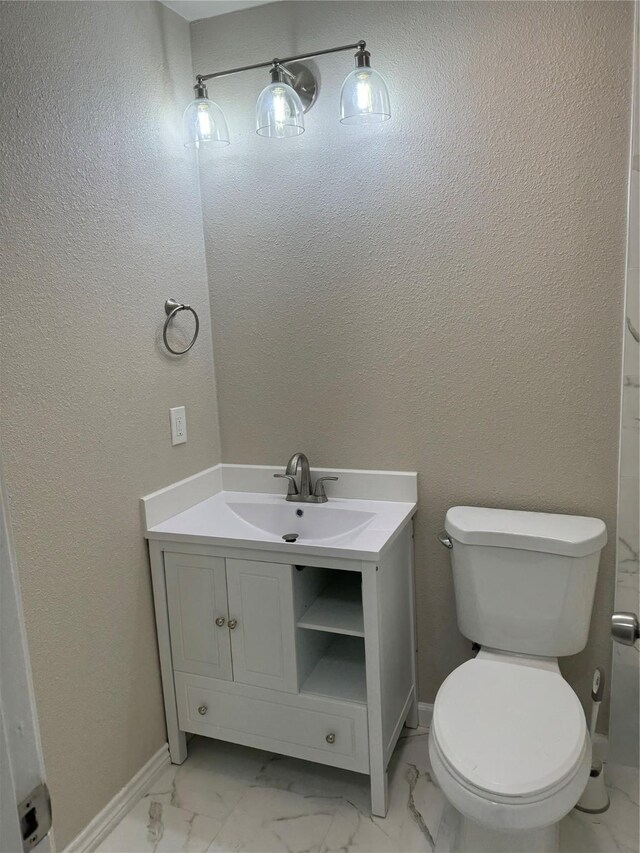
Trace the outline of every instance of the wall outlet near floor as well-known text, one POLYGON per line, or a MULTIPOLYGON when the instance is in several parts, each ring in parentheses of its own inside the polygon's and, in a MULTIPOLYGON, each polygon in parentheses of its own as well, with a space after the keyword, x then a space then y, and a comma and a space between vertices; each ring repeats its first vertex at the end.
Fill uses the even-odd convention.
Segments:
POLYGON ((170 408, 171 435, 172 445, 177 445, 187 442, 187 435, 186 410, 184 406, 170 408))

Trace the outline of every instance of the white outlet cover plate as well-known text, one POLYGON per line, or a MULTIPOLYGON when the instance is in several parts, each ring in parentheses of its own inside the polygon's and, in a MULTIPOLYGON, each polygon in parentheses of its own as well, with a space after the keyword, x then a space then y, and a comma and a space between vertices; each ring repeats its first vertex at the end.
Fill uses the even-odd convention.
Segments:
POLYGON ((173 446, 187 442, 186 410, 184 406, 170 408, 171 438, 173 446))

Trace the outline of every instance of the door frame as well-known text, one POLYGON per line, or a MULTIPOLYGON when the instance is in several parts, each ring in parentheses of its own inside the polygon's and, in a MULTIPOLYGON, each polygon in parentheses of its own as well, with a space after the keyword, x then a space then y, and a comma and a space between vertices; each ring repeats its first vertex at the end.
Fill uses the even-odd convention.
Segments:
MULTIPOLYGON (((37 785, 45 782, 45 771, 33 685, 16 558, 13 546, 6 494, 0 458, 0 760, 1 764, 0 783, 0 798, 2 802, 0 828, 0 850, 23 850, 17 807, 37 785)), ((39 853, 53 853, 55 846, 52 829, 33 849, 39 853)))

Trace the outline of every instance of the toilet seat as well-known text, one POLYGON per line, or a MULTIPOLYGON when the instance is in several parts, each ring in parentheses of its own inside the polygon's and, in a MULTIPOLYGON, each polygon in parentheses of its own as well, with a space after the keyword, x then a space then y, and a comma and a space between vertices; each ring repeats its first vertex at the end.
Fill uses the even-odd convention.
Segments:
POLYGON ((556 824, 573 808, 580 797, 588 780, 591 761, 590 741, 586 732, 582 757, 573 774, 534 802, 529 798, 505 798, 483 792, 475 792, 467 785, 461 783, 459 777, 453 774, 450 767, 444 760, 431 729, 429 737, 429 756, 434 775, 446 798, 465 818, 492 831, 507 832, 537 831, 556 824))
MULTIPOLYGON (((555 784, 543 791, 533 794, 513 796, 502 795, 479 788, 471 783, 458 772, 455 767, 450 764, 438 743, 433 728, 430 733, 430 754, 436 753, 439 763, 455 785, 467 794, 495 807, 498 805, 510 807, 535 806, 552 800, 556 794, 563 793, 568 785, 572 785, 585 766, 590 767, 590 741, 586 735, 578 762, 575 768, 555 784)), ((585 788, 583 783, 580 792, 585 788)))
POLYGON ((432 734, 440 759, 458 783, 471 792, 496 802, 519 804, 532 803, 547 799, 572 780, 583 762, 588 738, 583 710, 577 697, 557 670, 519 662, 516 656, 498 661, 479 657, 457 668, 444 682, 437 695, 433 712, 432 734))

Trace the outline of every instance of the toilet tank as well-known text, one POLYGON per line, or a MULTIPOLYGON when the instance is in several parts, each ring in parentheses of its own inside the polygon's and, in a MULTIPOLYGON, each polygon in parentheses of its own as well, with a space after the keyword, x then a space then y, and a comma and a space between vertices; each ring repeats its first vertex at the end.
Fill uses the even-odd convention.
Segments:
POLYGON ((451 552, 458 624, 462 633, 471 640, 488 647, 536 656, 558 657, 575 654, 583 649, 587 641, 601 550, 607 541, 606 525, 600 519, 585 517, 461 506, 448 509, 444 526, 453 546, 451 552))

